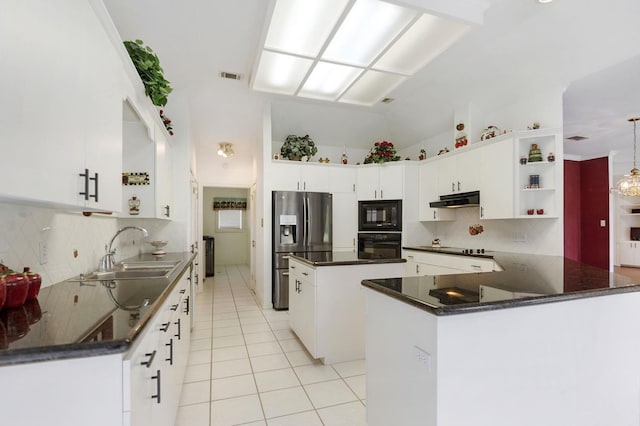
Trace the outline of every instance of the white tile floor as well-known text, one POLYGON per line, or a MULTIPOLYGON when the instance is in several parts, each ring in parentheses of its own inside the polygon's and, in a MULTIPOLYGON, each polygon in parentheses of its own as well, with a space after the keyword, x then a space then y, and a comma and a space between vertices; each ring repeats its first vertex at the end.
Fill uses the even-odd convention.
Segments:
POLYGON ((363 360, 325 366, 311 358, 289 327, 287 311, 261 310, 248 287, 249 269, 245 266, 217 267, 215 277, 208 277, 203 284, 203 291, 196 295, 196 323, 192 334, 191 351, 175 426, 221 426, 234 425, 305 426, 326 425, 365 426, 365 368, 363 360))

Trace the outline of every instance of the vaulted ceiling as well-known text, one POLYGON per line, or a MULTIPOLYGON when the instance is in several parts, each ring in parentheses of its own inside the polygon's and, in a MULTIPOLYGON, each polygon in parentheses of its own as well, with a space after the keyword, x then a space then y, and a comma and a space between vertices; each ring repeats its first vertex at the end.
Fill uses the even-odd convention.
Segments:
MULTIPOLYGON (((578 156, 591 157, 614 150, 631 148, 631 129, 626 119, 632 115, 640 115, 640 43, 640 3, 636 0, 609 0, 605 1, 557 0, 549 4, 540 4, 535 0, 488 0, 484 23, 473 28, 461 40, 390 94, 396 100, 390 104, 378 104, 372 107, 346 107, 379 114, 386 119, 394 140, 400 147, 411 145, 450 128, 455 106, 490 99, 496 106, 507 102, 520 92, 551 87, 566 88, 564 103, 565 136, 581 135, 590 138, 582 142, 565 141, 565 153, 578 156)), ((236 154, 250 153, 262 139, 262 112, 266 101, 289 98, 252 91, 248 84, 257 57, 270 5, 268 0, 192 0, 184 2, 169 0, 105 0, 106 5, 123 39, 142 39, 156 51, 175 91, 185 97, 190 111, 192 132, 198 147, 228 139, 236 144, 236 154), (220 71, 242 74, 239 81, 219 78, 220 71)), ((411 0, 410 3, 426 6, 439 0, 411 0)), ((462 6, 468 0, 455 0, 462 6)), ((393 0, 401 3, 409 0, 393 0)))

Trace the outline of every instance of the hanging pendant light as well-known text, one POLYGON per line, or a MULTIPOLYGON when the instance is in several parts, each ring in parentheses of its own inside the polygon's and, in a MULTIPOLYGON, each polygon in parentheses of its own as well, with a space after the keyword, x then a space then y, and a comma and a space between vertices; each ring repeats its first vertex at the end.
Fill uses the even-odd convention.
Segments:
POLYGON ((634 148, 633 167, 631 170, 629 175, 625 175, 622 179, 619 180, 616 186, 618 190, 622 195, 627 196, 631 196, 636 197, 640 196, 640 172, 636 166, 636 124, 640 119, 640 117, 629 118, 628 121, 633 122, 634 128, 634 148))

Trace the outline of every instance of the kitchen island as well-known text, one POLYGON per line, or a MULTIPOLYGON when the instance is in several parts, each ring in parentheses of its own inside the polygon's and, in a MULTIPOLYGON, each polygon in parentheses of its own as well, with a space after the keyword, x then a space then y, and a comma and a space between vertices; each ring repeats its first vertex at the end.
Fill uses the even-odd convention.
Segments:
POLYGON ((303 255, 291 255, 289 261, 289 318, 291 327, 313 357, 326 364, 363 359, 365 354, 364 293, 360 284, 363 279, 402 276, 405 259, 362 259, 352 252, 311 252, 303 255))
MULTIPOLYGON (((640 416, 640 299, 640 287, 631 279, 560 257, 509 253, 489 252, 481 256, 493 259, 502 271, 445 275, 365 280, 366 312, 367 415, 369 426, 394 424, 399 425, 453 426, 480 425, 636 425, 640 416)), ((465 255, 452 252, 443 255, 465 255)))

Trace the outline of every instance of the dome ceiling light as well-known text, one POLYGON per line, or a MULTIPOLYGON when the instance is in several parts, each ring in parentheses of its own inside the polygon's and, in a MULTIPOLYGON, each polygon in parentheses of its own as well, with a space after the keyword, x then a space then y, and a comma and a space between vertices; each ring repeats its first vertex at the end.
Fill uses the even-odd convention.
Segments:
POLYGON ((478 7, 473 16, 460 17, 456 13, 471 13, 469 3, 465 3, 466 10, 449 10, 445 13, 429 14, 423 10, 381 0, 274 0, 275 4, 264 42, 251 83, 252 89, 273 93, 370 106, 378 103, 395 88, 422 68, 463 36, 475 24, 480 23, 485 9, 478 7))
POLYGON ((226 158, 232 156, 234 153, 233 148, 233 144, 229 143, 224 142, 226 143, 221 143, 219 144, 219 148, 217 152, 218 155, 226 158))

